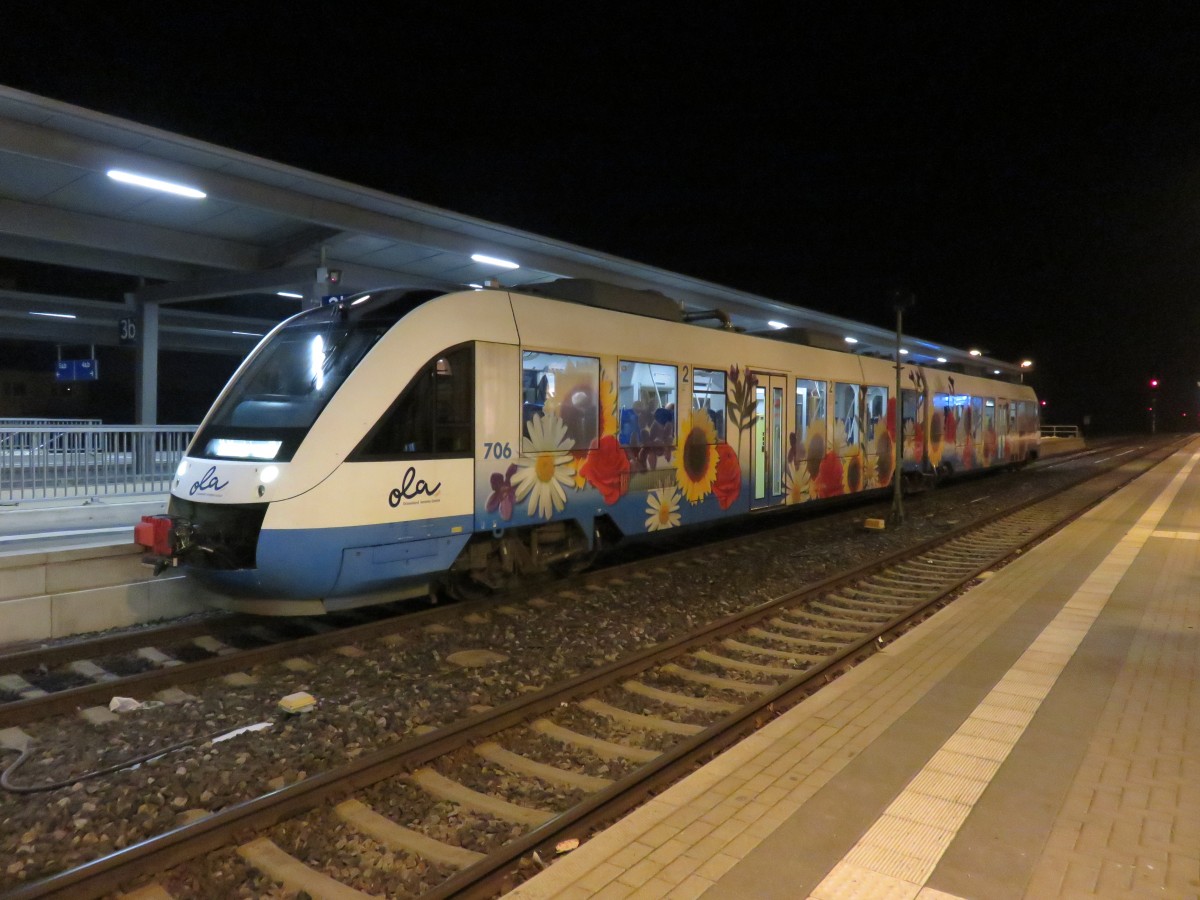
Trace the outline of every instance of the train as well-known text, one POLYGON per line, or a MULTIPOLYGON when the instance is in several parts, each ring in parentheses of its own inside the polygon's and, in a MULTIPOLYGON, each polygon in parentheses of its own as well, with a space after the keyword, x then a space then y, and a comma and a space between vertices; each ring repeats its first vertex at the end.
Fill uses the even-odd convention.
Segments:
POLYGON ((1039 402, 1030 385, 938 366, 901 365, 901 396, 897 399, 895 361, 737 329, 719 309, 698 314, 660 293, 574 278, 523 286, 439 291, 396 288, 366 292, 296 314, 274 327, 241 364, 203 419, 172 480, 166 515, 144 518, 135 535, 158 570, 183 569, 237 608, 267 614, 306 615, 419 596, 473 597, 549 573, 572 572, 588 565, 602 547, 627 539, 656 540, 680 529, 861 494, 887 494, 898 477, 905 486, 1023 463, 1038 456, 1039 402))

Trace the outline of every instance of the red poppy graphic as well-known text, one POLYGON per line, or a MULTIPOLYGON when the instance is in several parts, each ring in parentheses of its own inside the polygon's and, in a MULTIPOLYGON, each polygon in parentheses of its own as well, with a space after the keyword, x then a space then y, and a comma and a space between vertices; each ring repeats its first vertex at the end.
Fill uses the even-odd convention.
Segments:
POLYGON ((896 437, 896 398, 892 397, 887 400, 886 425, 887 433, 894 444, 896 437))
POLYGON ((605 434, 589 452, 586 461, 580 468, 579 472, 588 482, 599 491, 607 505, 615 504, 628 490, 630 465, 628 457, 615 436, 605 434))
POLYGON ((728 509, 737 499, 740 493, 741 483, 741 468, 736 453, 730 445, 722 442, 715 445, 718 457, 716 476, 713 488, 713 492, 717 499, 721 509, 728 509))
POLYGON ((843 485, 843 468, 841 460, 834 451, 829 451, 821 462, 818 475, 813 484, 813 490, 818 498, 824 498, 840 495, 844 492, 843 485))
POLYGON ((957 442, 957 419, 953 410, 948 408, 945 412, 944 423, 944 435, 946 446, 952 448, 957 442))

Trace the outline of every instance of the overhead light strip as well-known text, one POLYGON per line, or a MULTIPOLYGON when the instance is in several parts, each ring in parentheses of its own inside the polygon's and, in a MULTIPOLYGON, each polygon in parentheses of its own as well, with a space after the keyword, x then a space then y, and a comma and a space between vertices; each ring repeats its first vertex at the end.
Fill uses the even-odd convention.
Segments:
POLYGON ((511 269, 516 269, 520 267, 518 263, 482 254, 476 253, 471 256, 472 260, 479 263, 498 266, 502 268, 511 269))
POLYGON ((117 169, 109 169, 106 174, 109 178, 122 183, 138 186, 192 199, 206 199, 206 193, 192 187, 117 169))

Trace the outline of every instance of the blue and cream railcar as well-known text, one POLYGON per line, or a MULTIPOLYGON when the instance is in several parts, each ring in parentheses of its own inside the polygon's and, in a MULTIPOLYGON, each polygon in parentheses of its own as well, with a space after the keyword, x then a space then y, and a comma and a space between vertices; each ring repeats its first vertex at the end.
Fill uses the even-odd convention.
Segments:
MULTIPOLYGON (((891 362, 685 323, 679 305, 655 293, 562 282, 516 291, 487 289, 449 293, 381 291, 302 313, 276 327, 239 368, 202 424, 175 478, 167 517, 141 538, 164 565, 183 565, 246 608, 270 612, 311 612, 423 594, 444 586, 457 593, 502 586, 522 576, 585 563, 602 538, 657 534, 677 527, 888 487, 894 475, 895 372, 891 362)), ((901 409, 905 475, 926 477, 1021 462, 1037 454, 1037 399, 1027 386, 942 370, 905 367, 901 409)))

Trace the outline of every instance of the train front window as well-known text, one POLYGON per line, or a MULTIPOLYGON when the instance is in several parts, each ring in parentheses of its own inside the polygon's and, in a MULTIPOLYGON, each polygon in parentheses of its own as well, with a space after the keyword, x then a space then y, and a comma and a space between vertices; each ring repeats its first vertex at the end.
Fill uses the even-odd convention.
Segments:
POLYGON ((341 307, 326 307, 296 317, 271 337, 233 384, 213 412, 204 434, 196 443, 197 455, 212 458, 290 459, 300 441, 349 374, 391 325, 390 321, 347 316, 341 307))

